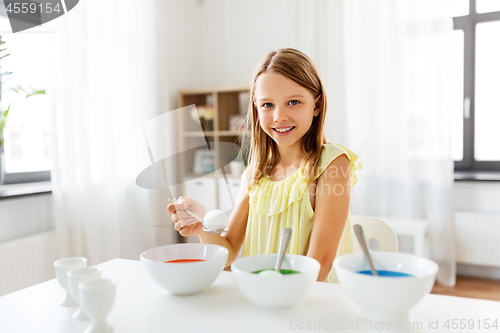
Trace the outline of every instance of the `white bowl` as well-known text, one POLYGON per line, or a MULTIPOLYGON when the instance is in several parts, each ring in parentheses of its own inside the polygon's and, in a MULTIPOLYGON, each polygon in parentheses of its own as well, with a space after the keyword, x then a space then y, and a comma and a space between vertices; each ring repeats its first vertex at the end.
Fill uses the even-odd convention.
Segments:
POLYGON ((245 257, 237 260, 231 265, 231 270, 241 292, 252 302, 261 308, 272 309, 279 309, 292 307, 296 303, 305 296, 313 284, 317 279, 320 268, 319 262, 312 258, 300 255, 286 255, 282 265, 282 269, 293 269, 301 273, 279 276, 261 276, 252 272, 264 269, 269 269, 275 266, 277 258, 277 254, 265 254, 245 257))
POLYGON ((192 243, 186 244, 178 244, 162 246, 148 250, 142 253, 140 257, 146 269, 154 281, 162 288, 174 295, 194 295, 202 292, 214 282, 223 270, 227 261, 228 255, 228 250, 222 246, 210 244, 192 243), (165 261, 175 260, 179 259, 202 259, 206 261, 201 261, 186 263, 165 263, 165 261))
POLYGON ((409 274, 412 277, 377 277, 356 272, 370 269, 362 252, 337 257, 333 263, 337 278, 352 300, 360 306, 367 317, 399 321, 408 319, 408 313, 425 295, 429 294, 432 289, 439 266, 434 262, 425 258, 403 253, 387 252, 377 252, 371 253, 376 271, 384 270, 409 274))

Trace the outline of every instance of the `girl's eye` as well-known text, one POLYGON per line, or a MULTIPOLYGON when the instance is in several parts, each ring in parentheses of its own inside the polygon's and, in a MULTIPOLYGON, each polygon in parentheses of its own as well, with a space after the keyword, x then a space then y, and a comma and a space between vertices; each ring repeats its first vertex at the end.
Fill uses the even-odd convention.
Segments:
POLYGON ((272 103, 264 103, 263 106, 265 108, 267 108, 272 107, 272 103))
POLYGON ((296 100, 291 100, 289 103, 292 105, 297 105, 299 102, 296 100))

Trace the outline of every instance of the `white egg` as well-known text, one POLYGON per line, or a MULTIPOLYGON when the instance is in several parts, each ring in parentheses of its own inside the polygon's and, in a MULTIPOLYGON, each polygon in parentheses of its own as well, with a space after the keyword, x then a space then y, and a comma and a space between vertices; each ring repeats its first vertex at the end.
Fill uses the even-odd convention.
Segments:
POLYGON ((283 275, 281 273, 271 269, 272 270, 264 270, 258 273, 259 276, 270 277, 278 277, 283 275))
POLYGON ((205 216, 203 220, 204 227, 208 229, 223 229, 227 227, 228 223, 228 217, 227 215, 224 211, 217 209, 208 212, 205 216))

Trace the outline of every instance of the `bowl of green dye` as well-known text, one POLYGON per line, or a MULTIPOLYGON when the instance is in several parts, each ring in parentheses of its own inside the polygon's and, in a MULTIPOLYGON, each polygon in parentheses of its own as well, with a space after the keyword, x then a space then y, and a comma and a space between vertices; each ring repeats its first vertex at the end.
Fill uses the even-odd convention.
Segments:
POLYGON ((277 254, 264 254, 241 258, 233 262, 231 266, 231 270, 239 288, 246 298, 259 307, 267 309, 277 309, 290 308, 306 296, 313 284, 317 280, 320 268, 319 262, 312 258, 300 255, 285 255, 281 269, 282 276, 267 276, 258 274, 261 270, 273 269, 277 260, 277 254))
POLYGON ((408 320, 410 309, 420 302, 432 290, 438 269, 438 265, 433 261, 426 258, 404 253, 388 252, 372 252, 371 256, 375 267, 380 276, 373 276, 363 253, 356 253, 340 256, 334 260, 333 265, 340 284, 346 291, 351 299, 360 306, 365 317, 376 320, 403 321, 408 320))

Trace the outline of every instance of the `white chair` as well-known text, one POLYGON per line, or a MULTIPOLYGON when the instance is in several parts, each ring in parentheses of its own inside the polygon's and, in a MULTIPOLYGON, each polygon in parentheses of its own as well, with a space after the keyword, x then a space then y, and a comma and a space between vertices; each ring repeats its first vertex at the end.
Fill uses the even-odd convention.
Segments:
POLYGON ((386 222, 378 218, 355 216, 350 215, 350 222, 351 230, 353 241, 353 248, 354 252, 363 252, 360 246, 353 230, 353 225, 358 224, 362 227, 367 242, 371 252, 381 251, 386 252, 398 252, 398 242, 396 234, 386 222), (377 240, 379 244, 378 250, 373 249, 372 243, 374 243, 373 239, 377 240))

